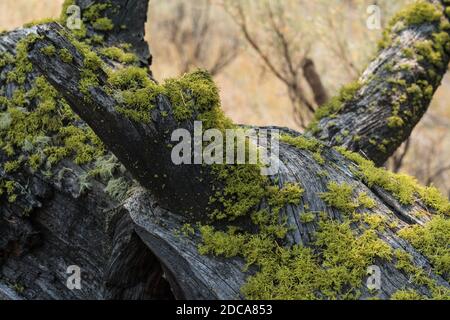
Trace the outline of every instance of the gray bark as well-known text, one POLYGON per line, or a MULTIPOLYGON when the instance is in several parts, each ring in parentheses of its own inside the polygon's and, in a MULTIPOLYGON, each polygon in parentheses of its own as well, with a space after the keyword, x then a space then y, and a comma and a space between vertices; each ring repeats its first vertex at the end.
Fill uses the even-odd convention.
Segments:
MULTIPOLYGON (((18 203, 11 205, 2 200, 0 204, 0 297, 8 299, 152 299, 156 298, 205 299, 242 299, 240 289, 248 276, 256 272, 255 267, 243 272, 244 261, 239 258, 224 259, 219 257, 199 254, 197 247, 201 239, 198 233, 188 236, 176 232, 185 224, 206 219, 203 212, 214 182, 208 171, 202 171, 196 166, 174 166, 169 158, 167 130, 179 127, 172 115, 172 107, 166 96, 159 97, 149 125, 133 122, 115 111, 115 98, 100 89, 106 82, 106 75, 99 75, 100 86, 91 89, 91 100, 87 101, 79 93, 78 84, 83 63, 82 56, 64 36, 60 26, 53 24, 12 32, 0 38, 0 49, 13 53, 18 39, 33 31, 44 37, 32 46, 29 56, 35 68, 29 82, 39 73, 43 74, 47 79, 70 104, 73 110, 88 124, 126 168, 128 173, 119 174, 128 180, 136 179, 142 185, 122 204, 108 197, 101 181, 94 181, 91 190, 80 196, 75 180, 89 169, 66 160, 55 169, 71 168, 71 172, 59 179, 51 179, 22 169, 13 178, 24 186, 24 195, 18 203), (67 277, 65 272, 68 265, 80 265, 86 278, 82 291, 71 291, 65 285, 67 277), (43 54, 40 49, 50 44, 57 49, 67 48, 75 58, 72 64, 64 64, 58 59, 51 59, 43 54), (160 189, 163 173, 167 175, 164 191, 160 189), (28 217, 22 216, 24 206, 31 209, 28 217), (166 119, 159 116, 161 111, 167 111, 169 115, 166 119), (17 284, 22 286, 24 290, 17 290, 17 284)), ((289 182, 300 183, 305 190, 300 205, 285 207, 281 213, 293 227, 283 245, 301 244, 311 246, 313 235, 318 228, 317 221, 302 223, 298 215, 308 207, 311 212, 325 212, 331 219, 342 220, 342 213, 326 204, 318 194, 326 192, 329 181, 353 184, 356 192, 365 192, 377 202, 371 213, 383 214, 389 221, 397 222, 399 228, 413 224, 424 224, 432 218, 431 213, 418 218, 416 213, 426 207, 419 199, 411 206, 405 206, 383 189, 365 184, 352 171, 354 164, 332 148, 324 148, 325 165, 318 164, 310 152, 282 143, 280 147, 281 170, 272 180, 282 186, 289 182)), ((411 283, 408 275, 398 270, 392 262, 378 262, 385 276, 379 297, 388 298, 399 289, 412 288, 425 295, 431 295, 427 287, 411 283)), ((407 242, 399 238, 393 227, 378 235, 394 249, 401 248, 413 256, 415 265, 425 270, 437 284, 449 288, 448 282, 433 272, 430 262, 407 242)), ((191 131, 194 123, 192 119, 181 125, 191 131)), ((371 296, 367 289, 362 288, 362 299, 371 296)), ((8 157, 0 152, 0 162, 4 163, 8 157)), ((299 135, 294 130, 280 129, 293 135, 299 135)), ((1 83, 10 93, 15 89, 1 83)))
MULTIPOLYGON (((331 146, 342 145, 353 151, 360 152, 380 166, 407 140, 416 125, 427 110, 433 95, 440 85, 443 77, 447 71, 450 58, 449 52, 445 50, 439 65, 431 63, 429 58, 421 59, 419 55, 408 56, 407 51, 417 52, 416 45, 421 41, 429 40, 432 44, 436 43, 433 34, 439 31, 439 23, 424 23, 407 27, 398 31, 403 23, 399 22, 393 28, 393 38, 391 43, 379 53, 363 73, 359 80, 362 85, 353 99, 342 104, 339 111, 321 119, 318 123, 316 131, 307 133, 318 138, 331 146), (415 95, 406 90, 415 84, 419 85, 424 81, 431 85, 432 91, 429 95, 424 95, 414 104, 415 95), (403 119, 405 125, 393 126, 388 126, 388 120, 393 114, 395 102, 399 102, 398 116, 403 119), (405 85, 399 85, 389 81, 405 81, 405 85), (405 101, 399 101, 403 93, 408 97, 405 101), (408 65, 407 69, 401 68, 408 65)), ((439 6, 446 1, 428 1, 439 6)), ((444 14, 442 20, 448 22, 448 18, 444 14)), ((448 8, 449 4, 442 4, 443 8, 448 8)))

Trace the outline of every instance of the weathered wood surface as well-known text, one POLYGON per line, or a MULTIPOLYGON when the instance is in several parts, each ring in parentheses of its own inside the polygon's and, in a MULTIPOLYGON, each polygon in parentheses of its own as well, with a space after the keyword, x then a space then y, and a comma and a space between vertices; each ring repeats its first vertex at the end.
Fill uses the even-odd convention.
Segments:
MULTIPOLYGON (((134 163, 142 163, 140 159, 141 155, 154 152, 154 146, 148 142, 143 145, 139 141, 139 134, 143 142, 153 140, 151 134, 158 136, 158 130, 145 130, 134 132, 131 141, 142 149, 140 154, 128 150, 119 137, 130 137, 129 133, 133 126, 126 118, 117 114, 113 107, 114 99, 98 89, 92 90, 93 103, 75 104, 81 99, 77 95, 77 87, 68 79, 69 75, 76 81, 79 71, 76 60, 68 71, 55 60, 50 60, 38 67, 52 84, 74 105, 74 109, 94 130, 119 159, 124 159, 123 163, 145 187, 150 190, 152 196, 139 193, 126 202, 125 206, 137 226, 137 232, 153 253, 159 258, 167 271, 167 277, 173 288, 175 296, 197 299, 210 298, 238 298, 239 289, 245 281, 245 276, 242 270, 242 261, 230 259, 225 261, 220 258, 200 255, 197 250, 198 241, 177 233, 186 222, 191 222, 176 208, 183 208, 184 201, 174 196, 168 204, 164 198, 168 195, 178 194, 180 179, 184 175, 188 176, 192 175, 190 165, 180 166, 177 175, 168 177, 162 199, 157 192, 153 193, 152 175, 145 175, 145 171, 153 169, 142 166, 133 167, 134 163)), ((352 163, 332 149, 325 150, 323 155, 326 159, 325 165, 319 165, 308 151, 303 151, 286 144, 281 144, 280 149, 281 173, 271 178, 283 185, 289 182, 301 183, 305 190, 301 205, 297 207, 289 206, 283 212, 289 224, 296 227, 289 234, 288 243, 309 245, 313 234, 317 227, 317 223, 302 223, 299 219, 299 212, 303 212, 306 205, 311 212, 326 212, 331 219, 342 220, 342 213, 326 205, 319 195, 327 190, 328 181, 352 184, 358 192, 365 192, 378 203, 371 213, 381 214, 391 221, 397 221, 399 228, 411 223, 425 223, 431 216, 418 219, 414 213, 424 207, 420 202, 410 207, 402 206, 393 196, 376 188, 370 188, 359 180, 352 171, 352 163), (318 173, 325 170, 326 176, 318 173)), ((386 277, 380 298, 390 297, 395 291, 412 286, 408 277, 396 269, 393 262, 380 262, 381 270, 386 277)), ((444 279, 432 273, 431 267, 427 260, 407 243, 396 235, 395 230, 387 230, 381 237, 394 249, 403 248, 416 259, 416 263, 431 273, 431 277, 444 286, 449 286, 444 279)), ((44 58, 38 49, 51 43, 57 48, 67 46, 71 51, 75 50, 58 33, 56 28, 41 27, 38 32, 45 37, 30 52, 31 61, 38 62, 44 58)), ((163 156, 152 157, 151 165, 160 168, 166 164, 167 159, 163 156)), ((157 102, 157 109, 163 108, 170 112, 171 105, 162 96, 157 102)), ((158 126, 162 119, 153 118, 152 125, 158 126)), ((428 290, 424 287, 418 287, 418 291, 426 295, 428 290)), ((166 123, 173 128, 177 123, 170 123, 170 116, 166 123)), ((370 295, 366 289, 361 298, 365 298, 370 295)), ((100 87, 106 83, 99 83, 100 87)))
MULTIPOLYGON (((14 177, 27 186, 28 197, 24 206, 33 206, 29 217, 22 217, 19 205, 0 204, 1 257, 0 298, 15 299, 134 299, 167 298, 212 299, 242 299, 240 290, 247 276, 257 270, 242 271, 245 262, 240 259, 227 259, 199 254, 197 248, 200 235, 186 236, 178 232, 186 222, 191 222, 193 217, 185 215, 183 210, 191 204, 174 195, 191 192, 200 218, 202 214, 201 208, 207 200, 209 176, 202 183, 189 177, 202 174, 194 166, 174 168, 168 159, 167 138, 162 132, 176 126, 171 116, 166 119, 154 117, 151 125, 135 124, 116 112, 114 97, 98 88, 91 89, 92 101, 86 102, 78 91, 78 81, 83 63, 80 55, 61 33, 61 27, 54 25, 44 25, 9 33, 0 38, 0 49, 13 53, 18 39, 31 32, 36 32, 45 37, 33 46, 29 56, 37 71, 43 74, 67 100, 71 106, 91 127, 133 176, 146 189, 136 189, 131 197, 123 204, 117 203, 104 192, 104 185, 97 181, 85 195, 80 196, 73 179, 88 170, 69 162, 60 163, 61 168, 68 167, 73 171, 60 181, 53 180, 25 171, 14 177), (81 265, 87 278, 81 291, 70 291, 65 285, 67 277, 66 271, 67 265, 81 265), (73 64, 63 65, 58 59, 48 59, 39 49, 48 44, 67 49, 75 56, 73 64), (154 172, 168 172, 165 192, 158 191, 158 179, 154 177, 154 172), (204 192, 203 198, 193 194, 192 190, 204 192), (14 290, 14 284, 21 284, 25 290, 14 290)), ((322 211, 333 219, 341 220, 342 214, 324 203, 319 194, 327 191, 328 181, 346 182, 355 186, 355 192, 365 192, 376 201, 376 207, 370 210, 398 223, 398 227, 429 221, 430 214, 419 218, 415 213, 425 207, 419 200, 412 206, 403 206, 390 194, 380 188, 366 186, 352 171, 354 164, 331 148, 326 148, 323 153, 325 164, 320 166, 310 153, 282 143, 280 147, 281 173, 270 178, 281 185, 291 182, 300 182, 305 190, 300 206, 287 206, 281 213, 294 228, 289 233, 286 244, 309 244, 318 224, 299 222, 299 214, 307 205, 312 213, 322 211)), ((392 262, 379 262, 384 278, 380 298, 386 298, 399 289, 412 288, 425 295, 430 295, 426 287, 412 284, 408 276, 396 268, 392 262)), ((443 278, 433 273, 429 261, 408 243, 398 237, 393 229, 379 235, 392 248, 402 248, 413 256, 415 265, 425 270, 440 286, 450 287, 443 278)), ((167 99, 159 97, 156 109, 171 112, 172 107, 167 99)), ((363 288, 361 299, 369 297, 369 292, 363 288)), ((12 92, 13 88, 1 82, 1 86, 12 92)), ((299 134, 292 130, 279 128, 293 135, 299 134)), ((192 123, 186 122, 184 126, 192 131, 192 123)), ((379 95, 368 95, 367 99, 378 99, 379 95)), ((362 141, 361 149, 371 147, 362 141)), ((100 76, 100 86, 105 80, 105 76, 100 76)))
MULTIPOLYGON (((360 152, 380 166, 384 164, 393 153, 410 135, 412 131, 427 110, 434 93, 439 87, 443 77, 447 71, 450 58, 450 52, 444 51, 438 65, 431 63, 429 57, 421 58, 420 54, 410 55, 406 52, 417 52, 416 46, 419 42, 428 41, 435 45, 436 40, 432 35, 439 32, 449 33, 449 30, 440 30, 440 23, 425 23, 404 27, 400 20, 392 29, 393 38, 391 43, 379 52, 376 58, 372 61, 359 79, 362 86, 351 100, 342 104, 340 110, 320 120, 313 135, 332 146, 341 145, 345 146, 350 150, 360 152), (418 98, 415 104, 414 99, 418 97, 407 89, 413 85, 417 85, 424 81, 431 86, 431 93, 418 98), (397 115, 405 121, 403 125, 388 126, 388 120, 393 114, 394 104, 400 102, 397 115), (399 101, 402 95, 407 95, 406 101, 399 101), (405 82, 401 85, 397 84, 401 81, 405 82), (385 148, 379 148, 383 143, 385 148)), ((441 3, 445 9, 450 6, 442 1, 429 1, 438 7, 441 3)), ((441 19, 444 23, 449 21, 444 14, 441 19)))
MULTIPOLYGON (((23 186, 23 195, 17 203, 10 204, 3 199, 0 203, 0 299, 133 299, 170 298, 172 295, 165 279, 159 263, 151 252, 145 248, 135 233, 129 216, 120 209, 120 204, 105 192, 106 185, 98 179, 92 179, 89 192, 81 194, 78 178, 88 173, 91 166, 80 166, 69 160, 65 160, 52 169, 55 174, 50 178, 41 172, 31 172, 24 168, 12 176, 0 168, 0 176, 13 179, 23 186), (83 285, 81 290, 69 290, 65 284, 68 278, 67 269, 71 265, 78 265, 82 268, 83 285), (23 216, 24 208, 29 211, 28 216, 23 216)), ((147 65, 152 61, 148 47, 144 39, 144 25, 146 20, 148 1, 128 1, 125 9, 110 17, 119 25, 126 25, 128 28, 118 28, 107 33, 105 40, 110 45, 125 42, 132 43, 136 54, 140 59, 142 65, 147 65)), ((8 32, 0 36, 0 52, 16 55, 16 44, 30 34, 36 33, 37 27, 31 27, 8 32)), ((0 79, 0 85, 5 96, 11 98, 17 86, 6 81, 7 68, 2 68, 0 79)), ((29 89, 39 73, 35 69, 27 76, 25 87, 29 89)), ((77 1, 82 8, 92 4, 92 1, 77 1)), ((7 160, 6 155, 0 150, 0 161, 3 165, 7 160)), ((131 181, 127 174, 123 175, 118 174, 131 181)))

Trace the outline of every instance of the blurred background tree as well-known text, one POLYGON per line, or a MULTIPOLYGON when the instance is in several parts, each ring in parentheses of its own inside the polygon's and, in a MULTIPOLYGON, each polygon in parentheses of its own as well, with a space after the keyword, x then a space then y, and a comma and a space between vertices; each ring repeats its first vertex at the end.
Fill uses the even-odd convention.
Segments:
MULTIPOLYGON (((313 110, 337 92, 342 85, 357 78, 375 52, 382 30, 370 30, 366 24, 369 14, 366 9, 371 5, 379 5, 382 29, 396 11, 411 0, 199 0, 193 1, 171 0, 151 0, 147 36, 154 59, 153 73, 160 80, 198 68, 209 69, 221 89, 223 109, 235 122, 245 124, 286 126, 301 130, 310 122, 313 110)), ((414 175, 424 184, 434 184, 450 196, 450 76, 446 75, 427 114, 414 131, 410 139, 386 164, 389 169, 414 175)), ((0 29, 12 29, 32 20, 58 16, 63 0, 0 0, 0 29)))

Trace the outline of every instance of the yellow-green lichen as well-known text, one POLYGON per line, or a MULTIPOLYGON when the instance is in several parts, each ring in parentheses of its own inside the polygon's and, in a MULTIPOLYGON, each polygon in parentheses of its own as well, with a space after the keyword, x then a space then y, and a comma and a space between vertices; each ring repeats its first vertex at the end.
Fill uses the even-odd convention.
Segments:
POLYGON ((442 12, 433 4, 426 1, 421 0, 407 6, 392 18, 387 28, 383 33, 383 37, 379 44, 379 48, 382 49, 386 48, 392 43, 393 33, 398 32, 412 26, 420 25, 426 23, 436 23, 440 21, 442 16, 442 12), (400 24, 399 27, 395 25, 400 24))
POLYGON ((32 65, 28 58, 28 49, 30 45, 40 38, 38 35, 32 34, 22 39, 17 43, 16 50, 16 55, 13 63, 14 69, 7 73, 7 82, 15 82, 20 85, 22 85, 25 83, 27 74, 34 70, 32 65))
POLYGON ((324 145, 319 140, 312 138, 308 138, 304 136, 299 136, 295 137, 287 134, 280 135, 280 141, 293 146, 297 148, 302 150, 306 150, 312 152, 315 161, 322 165, 325 163, 325 159, 322 156, 322 152, 324 145))
POLYGON ((268 195, 268 203, 274 213, 279 213, 280 210, 287 205, 293 205, 298 206, 300 203, 302 195, 304 191, 298 184, 288 183, 281 189, 279 187, 273 186, 267 187, 268 195))
POLYGON ((108 31, 113 29, 114 27, 112 20, 106 17, 103 17, 96 20, 92 23, 93 28, 97 30, 104 31, 108 31))
POLYGON ((28 22, 23 25, 24 28, 29 28, 38 25, 46 24, 54 22, 57 22, 58 20, 54 18, 44 18, 42 19, 28 22))
POLYGON ((346 103, 354 99, 356 94, 362 88, 362 83, 358 81, 350 83, 342 87, 338 95, 330 99, 330 101, 325 104, 317 109, 314 116, 314 121, 310 124, 309 129, 314 132, 316 131, 317 125, 320 120, 331 115, 335 114, 340 111, 345 104, 346 103))
POLYGON ((391 296, 391 300, 413 300, 411 301, 423 300, 424 298, 423 296, 416 291, 411 289, 406 289, 408 290, 400 290, 396 292, 391 296))
POLYGON ((56 52, 56 50, 54 46, 52 45, 48 45, 50 46, 47 46, 41 49, 41 52, 48 56, 54 56, 56 52))
MULTIPOLYGON (((22 166, 29 166, 30 170, 35 171, 46 165, 42 170, 47 170, 65 158, 72 158, 76 163, 83 164, 91 162, 105 152, 99 139, 86 127, 76 127, 69 124, 77 119, 63 99, 59 97, 56 91, 42 76, 35 78, 29 91, 21 88, 15 90, 12 99, 7 99, 7 110, 0 114, 3 124, 0 130, 0 146, 11 160, 4 164, 6 171, 18 170, 18 163, 22 166)), ((9 195, 11 200, 14 195, 9 195)))
POLYGON ((100 50, 99 53, 104 56, 121 63, 128 64, 132 64, 137 62, 138 60, 137 56, 135 54, 126 52, 121 48, 117 47, 108 47, 100 50))
POLYGON ((369 230, 358 236, 351 228, 349 223, 342 223, 330 221, 322 221, 319 225, 319 229, 315 235, 316 252, 309 248, 301 246, 295 246, 291 248, 278 247, 275 242, 267 241, 267 238, 260 238, 258 242, 248 242, 248 247, 243 247, 244 256, 251 255, 255 264, 260 267, 260 271, 255 275, 250 277, 242 289, 245 296, 250 299, 357 299, 360 294, 360 288, 368 266, 378 259, 391 259, 391 251, 389 246, 378 238, 375 233, 369 230), (252 250, 256 250, 257 254, 252 254, 252 250))
POLYGON ((223 185, 223 189, 216 192, 215 196, 210 199, 211 204, 219 203, 222 208, 214 210, 212 214, 214 218, 220 220, 224 219, 233 220, 239 217, 249 215, 261 201, 267 193, 268 178, 261 176, 259 166, 247 164, 245 165, 218 165, 214 166, 213 170, 217 180, 223 185))
POLYGON ((186 237, 191 236, 195 234, 195 230, 193 226, 190 224, 184 224, 180 230, 182 234, 186 237))
POLYGON ((120 178, 116 178, 110 179, 109 178, 108 183, 104 190, 111 198, 116 200, 119 202, 121 202, 125 200, 127 195, 128 190, 130 189, 130 185, 126 179, 122 177, 118 177, 120 178))
POLYGON ((77 47, 83 55, 84 59, 84 66, 81 72, 81 78, 79 83, 79 87, 80 91, 84 94, 86 99, 90 99, 90 89, 99 86, 98 76, 99 72, 103 72, 106 67, 105 64, 99 56, 94 52, 89 49, 89 47, 84 44, 77 42, 73 42, 77 47))
POLYGON ((73 57, 69 50, 65 48, 64 48, 59 51, 59 56, 63 62, 68 63, 72 63, 73 59, 73 57))
POLYGON ((450 220, 440 216, 435 216, 431 221, 422 226, 420 225, 414 225, 403 229, 398 232, 400 236, 411 243, 414 247, 428 258, 432 264, 435 272, 443 276, 448 280, 450 279, 450 220))
POLYGON ((346 183, 342 183, 340 184, 334 181, 332 181, 327 185, 328 191, 320 194, 320 196, 324 202, 331 207, 338 209, 342 213, 348 215, 355 213, 355 210, 359 208, 364 209, 371 209, 375 207, 377 202, 373 199, 364 192, 359 193, 357 197, 354 196, 354 187, 346 183))
POLYGON ((108 81, 112 88, 116 90, 115 95, 119 103, 117 110, 136 121, 141 122, 150 122, 150 112, 154 107, 156 98, 160 95, 166 96, 171 103, 174 117, 178 122, 197 119, 203 122, 203 129, 214 128, 223 129, 233 127, 232 123, 223 114, 220 108, 220 101, 218 90, 210 76, 206 71, 199 70, 185 75, 177 79, 168 79, 161 86, 150 79, 146 69, 131 66, 110 73, 108 81))
POLYGON ((396 128, 401 127, 405 124, 403 119, 401 117, 397 116, 392 116, 387 119, 387 123, 389 128, 396 128))
POLYGON ((410 277, 410 281, 414 284, 418 286, 426 286, 431 294, 431 299, 438 300, 450 300, 450 289, 441 285, 437 284, 436 279, 431 278, 428 271, 415 265, 413 262, 413 257, 405 251, 401 249, 398 249, 394 251, 395 264, 396 268, 406 273, 410 277))

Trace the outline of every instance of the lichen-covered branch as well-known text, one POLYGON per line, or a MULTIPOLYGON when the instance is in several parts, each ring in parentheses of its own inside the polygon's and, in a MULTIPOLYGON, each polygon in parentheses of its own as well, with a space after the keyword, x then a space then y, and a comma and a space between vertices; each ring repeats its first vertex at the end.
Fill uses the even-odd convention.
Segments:
MULTIPOLYGON (((0 290, 0 299, 100 299, 108 297, 118 299, 171 298, 172 294, 163 276, 161 266, 154 256, 143 244, 134 231, 134 225, 118 206, 125 199, 127 190, 133 186, 133 180, 113 155, 105 149, 100 141, 84 122, 72 112, 66 101, 36 70, 27 57, 30 46, 37 38, 35 25, 1 34, 0 39, 0 290), (72 265, 80 266, 83 277, 89 277, 89 284, 85 283, 80 290, 69 290, 66 285, 67 267, 72 265)), ((123 42, 127 42, 127 36, 115 41, 107 35, 108 43, 102 42, 101 56, 112 65, 124 62, 136 65, 147 65, 148 48, 144 48, 145 43, 136 45, 136 50, 123 42)), ((130 40, 143 41, 142 37, 146 18, 146 9, 134 16, 122 15, 123 24, 129 24, 130 40)), ((48 46, 42 49, 46 55, 70 64, 74 59, 69 51, 48 46)), ((127 1, 136 5, 128 10, 146 8, 148 1, 127 1)), ((83 41, 92 43, 96 37, 94 33, 83 36, 83 41)), ((128 12, 122 7, 122 13, 128 12)))
POLYGON ((80 40, 84 41, 94 46, 107 47, 126 45, 132 49, 142 65, 151 65, 151 57, 148 45, 144 39, 149 0, 131 0, 127 1, 117 0, 102 1, 82 0, 65 0, 62 10, 60 22, 66 27, 70 14, 66 11, 72 4, 77 6, 81 9, 80 16, 82 22, 81 26, 72 30, 73 34, 80 40))
POLYGON ((408 137, 425 112, 447 69, 450 58, 450 29, 449 18, 450 14, 448 1, 427 1, 423 0, 410 5, 394 17, 385 31, 377 56, 371 63, 358 81, 343 88, 340 94, 322 107, 316 113, 316 120, 310 128, 308 133, 332 146, 341 145, 351 150, 360 152, 381 166, 408 137))
POLYGON ((9 298, 126 298, 139 299, 163 297, 198 299, 389 299, 448 299, 450 295, 449 275, 450 203, 437 189, 422 186, 413 178, 388 172, 363 157, 344 148, 333 148, 320 141, 280 127, 279 171, 271 176, 261 176, 261 164, 176 165, 172 160, 171 132, 182 127, 193 136, 196 121, 202 121, 201 135, 207 129, 240 129, 222 114, 217 87, 206 72, 198 71, 158 84, 152 80, 147 68, 140 67, 138 60, 125 58, 131 53, 93 46, 57 24, 48 24, 8 34, 0 43, 11 56, 4 57, 2 71, 6 93, 1 102, 0 228, 7 237, 1 238, 2 268, 0 294, 9 298), (82 292, 66 289, 65 268, 69 264, 80 265, 92 279, 82 292), (380 267, 382 282, 380 287, 370 289, 366 284, 368 266, 380 267))
POLYGON ((377 295, 382 298, 399 298, 412 295, 437 299, 449 297, 448 268, 444 258, 437 253, 447 251, 449 202, 435 189, 420 186, 413 178, 393 174, 378 168, 371 162, 344 149, 332 149, 316 140, 285 130, 281 133, 280 171, 272 177, 262 177, 257 164, 203 166, 201 171, 189 164, 176 165, 168 158, 172 148, 167 148, 171 130, 182 127, 193 133, 195 120, 203 120, 206 128, 237 128, 220 113, 218 93, 210 77, 202 71, 198 71, 159 85, 150 80, 145 71, 134 66, 112 71, 94 52, 71 40, 58 25, 38 28, 39 38, 32 45, 29 57, 45 76, 58 90, 149 193, 137 192, 125 204, 140 237, 161 262, 176 297, 201 298, 305 299, 326 298, 367 298, 377 295), (365 285, 367 267, 373 264, 380 266, 386 283, 374 294, 365 285), (68 49, 75 59, 69 64, 47 57, 44 48, 68 49), (437 246, 432 249, 417 239, 422 232, 437 246), (165 192, 159 191, 163 183, 165 192))
POLYGON ((104 63, 96 53, 86 48, 74 39, 70 42, 62 28, 55 24, 38 28, 38 34, 44 36, 42 40, 36 42, 30 53, 30 58, 47 78, 50 83, 63 95, 79 116, 83 118, 106 145, 128 169, 138 181, 155 195, 162 206, 170 210, 180 211, 187 215, 196 213, 207 207, 213 184, 207 173, 208 169, 200 165, 178 166, 171 160, 171 136, 173 131, 179 128, 193 129, 193 121, 186 121, 192 118, 194 110, 188 110, 185 104, 190 98, 180 93, 190 85, 197 87, 193 94, 202 99, 204 105, 198 105, 195 113, 201 112, 213 115, 217 112, 215 88, 206 74, 199 72, 193 75, 184 77, 181 81, 172 81, 162 85, 155 84, 148 76, 146 70, 132 66, 114 71, 104 63), (65 49, 73 56, 71 64, 47 55, 43 50, 50 46, 59 51, 65 49), (178 99, 179 103, 173 109, 168 98, 174 101, 178 99))

